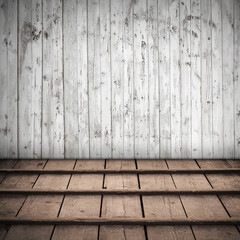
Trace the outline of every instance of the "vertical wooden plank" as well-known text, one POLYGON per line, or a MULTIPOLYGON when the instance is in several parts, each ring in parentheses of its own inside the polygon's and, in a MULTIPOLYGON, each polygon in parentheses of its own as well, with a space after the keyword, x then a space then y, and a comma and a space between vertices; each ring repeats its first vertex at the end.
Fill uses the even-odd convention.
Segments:
POLYGON ((181 146, 182 148, 181 139, 181 100, 180 102, 181 96, 181 92, 180 71, 180 67, 179 44, 179 14, 180 16, 179 9, 179 0, 175 0, 170 3, 169 8, 169 14, 171 18, 170 23, 170 70, 171 92, 171 158, 181 158, 181 146))
POLYGON ((115 0, 111 2, 111 67, 112 89, 112 154, 113 158, 122 158, 124 150, 123 137, 123 97, 124 97, 123 93, 124 88, 123 75, 123 45, 122 41, 123 37, 123 1, 115 0))
POLYGON ((41 119, 42 97, 42 1, 38 0, 32 1, 25 0, 19 2, 19 110, 18 108, 19 116, 19 158, 41 158, 41 119))
POLYGON ((160 84, 159 82, 160 100, 160 158, 170 158, 171 154, 171 105, 170 70, 170 54, 170 27, 169 4, 169 0, 164 0, 162 1, 158 1, 158 17, 159 39, 159 78, 160 84))
POLYGON ((33 131, 33 119, 32 110, 33 106, 32 99, 32 45, 31 43, 33 39, 32 35, 33 27, 31 20, 32 18, 31 10, 32 8, 32 1, 26 0, 19 2, 19 56, 18 54, 19 62, 19 104, 18 108, 19 118, 18 123, 19 131, 19 157, 22 158, 24 157, 31 158, 33 157, 33 138, 34 140, 33 131))
POLYGON ((47 1, 43 0, 43 109, 42 132, 42 158, 64 158, 64 128, 63 105, 63 87, 62 50, 62 0, 47 1))
POLYGON ((150 132, 149 123, 149 98, 148 91, 149 93, 148 70, 148 51, 147 26, 148 28, 147 21, 148 16, 147 9, 147 0, 136 0, 134 6, 134 94, 135 128, 135 158, 149 158, 149 130, 150 132))
POLYGON ((124 90, 123 96, 124 94, 123 104, 124 102, 124 108, 123 112, 124 116, 124 128, 123 132, 124 144, 124 158, 134 158, 134 111, 133 94, 134 94, 133 90, 134 84, 133 86, 134 78, 133 80, 134 72, 133 46, 133 38, 134 40, 133 31, 133 14, 134 2, 131 0, 123 0, 123 22, 124 20, 123 29, 123 52, 124 56, 123 67, 123 79, 124 83, 123 84, 124 90))
POLYGON ((212 72, 211 55, 212 57, 211 48, 212 44, 211 37, 211 24, 209 25, 211 22, 211 2, 207 0, 201 0, 201 12, 202 16, 201 21, 201 56, 202 90, 202 130, 202 150, 203 158, 211 158, 213 154, 212 141, 212 76, 212 72))
POLYGON ((9 1, 1 0, 0 5, 1 6, 0 11, 0 62, 1 60, 0 69, 0 83, 1 87, 0 92, 0 158, 17 158, 18 154, 17 135, 17 118, 18 120, 17 111, 17 50, 17 30, 18 22, 17 16, 18 2, 13 0, 9 1))
POLYGON ((224 135, 223 143, 224 147, 223 152, 223 158, 234 158, 234 120, 233 105, 234 107, 233 101, 234 97, 233 92, 233 55, 234 57, 233 50, 233 28, 234 6, 234 0, 230 0, 228 1, 222 1, 222 41, 222 45, 223 77, 222 82, 223 80, 223 90, 222 88, 223 94, 223 137, 224 135))
POLYGON ((87 0, 77 0, 77 20, 78 42, 78 65, 79 67, 78 72, 79 76, 78 81, 78 101, 79 107, 78 111, 79 121, 79 130, 78 128, 79 134, 78 136, 79 140, 79 158, 89 158, 89 138, 90 140, 89 133, 89 105, 88 72, 88 38, 87 40, 88 32, 87 26, 88 18, 87 20, 88 8, 88 4, 87 0))
POLYGON ((212 74, 213 108, 213 158, 219 158, 223 157, 223 125, 222 118, 223 114, 222 103, 222 11, 221 7, 222 7, 221 1, 217 0, 212 0, 212 6, 211 4, 212 14, 212 21, 209 23, 212 27, 212 40, 211 38, 212 44, 212 74))
POLYGON ((191 0, 191 13, 190 17, 191 21, 191 35, 192 33, 191 40, 192 38, 191 45, 191 100, 192 104, 191 109, 192 109, 191 113, 192 125, 192 158, 202 158, 202 141, 201 137, 202 133, 201 126, 201 72, 201 57, 200 53, 201 49, 201 31, 200 26, 201 28, 200 11, 200 0, 191 0))
POLYGON ((89 118, 90 138, 90 157, 95 158, 101 158, 102 154, 102 133, 101 110, 101 97, 100 64, 100 17, 99 0, 92 0, 88 2, 88 67, 89 101, 89 110, 90 114, 89 118))
POLYGON ((159 158, 159 109, 160 105, 159 104, 159 90, 158 67, 158 43, 159 45, 158 38, 158 0, 147 0, 148 22, 147 32, 148 42, 147 48, 148 54, 148 70, 149 92, 149 149, 149 158, 159 158))
MULTIPOLYGON (((120 196, 108 195, 103 197, 102 208, 102 217, 114 218, 115 217, 123 217, 127 218, 132 217, 142 217, 142 213, 141 208, 139 196, 120 196)), ((144 230, 142 226, 101 226, 99 238, 102 239, 114 239, 114 237, 121 240, 126 239, 145 239, 144 230)), ((105 177, 105 189, 138 189, 138 181, 136 175, 126 174, 107 174, 105 177)), ((131 160, 109 160, 106 164, 106 169, 135 169, 135 162, 131 160)))
POLYGON ((234 118, 235 124, 234 128, 235 134, 234 133, 235 139, 234 138, 235 146, 235 158, 238 159, 240 158, 240 93, 239 95, 240 89, 240 1, 236 0, 234 2, 234 98, 235 102, 234 111, 235 115, 234 118))
POLYGON ((78 65, 79 67, 78 58, 78 51, 75 50, 78 49, 78 41, 77 20, 78 16, 77 1, 76 0, 64 1, 63 22, 64 48, 64 100, 65 138, 64 137, 65 143, 64 147, 65 149, 65 158, 79 158, 79 131, 78 133, 79 125, 78 127, 79 122, 78 111, 79 107, 78 94, 78 84, 79 78, 78 74, 79 72, 78 65))
POLYGON ((181 149, 182 154, 182 158, 191 158, 192 139, 191 132, 191 78, 190 80, 191 74, 191 43, 192 39, 191 28, 191 17, 189 18, 191 11, 190 0, 181 0, 180 9, 180 26, 179 30, 180 44, 180 62, 181 66, 180 67, 181 89, 181 133, 182 151, 181 149))
MULTIPOLYGON (((110 40, 111 36, 110 27, 110 0, 100 0, 100 45, 101 73, 100 77, 101 87, 101 99, 102 107, 101 105, 102 129, 102 158, 111 158, 111 150, 112 146, 111 145, 112 141, 111 136, 111 69, 111 61, 110 63, 111 57, 111 44, 110 40)), ((119 69, 119 64, 118 67, 119 69)))
POLYGON ((87 68, 87 4, 86 0, 73 0, 64 2, 64 56, 64 103, 65 111, 64 109, 65 123, 65 158, 85 158, 89 157, 89 140, 88 117, 88 91, 87 68))

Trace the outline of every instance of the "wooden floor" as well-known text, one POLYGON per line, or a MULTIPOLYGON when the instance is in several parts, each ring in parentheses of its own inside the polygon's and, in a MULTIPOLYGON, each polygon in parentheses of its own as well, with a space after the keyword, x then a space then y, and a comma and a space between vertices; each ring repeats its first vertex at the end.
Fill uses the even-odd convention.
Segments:
POLYGON ((188 239, 240 239, 240 160, 106 160, 0 160, 0 239, 52 239, 56 240, 65 239, 111 239, 116 240, 127 239, 131 240, 188 239))

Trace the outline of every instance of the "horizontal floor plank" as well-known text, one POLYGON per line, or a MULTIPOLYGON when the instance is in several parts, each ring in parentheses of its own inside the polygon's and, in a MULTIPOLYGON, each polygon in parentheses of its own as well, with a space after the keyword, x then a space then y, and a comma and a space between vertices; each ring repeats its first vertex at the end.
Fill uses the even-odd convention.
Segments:
POLYGON ((185 195, 213 195, 222 194, 220 195, 227 194, 239 194, 239 190, 235 189, 199 189, 191 189, 187 190, 183 189, 158 190, 154 189, 155 190, 147 189, 123 189, 125 190, 117 189, 98 189, 100 190, 92 189, 82 189, 78 190, 70 189, 25 189, 27 190, 21 189, 0 189, 0 194, 14 194, 14 195, 18 194, 25 195, 25 194, 30 195, 86 195, 123 195, 180 195, 178 194, 185 195))
POLYGON ((75 169, 77 170, 69 169, 70 170, 64 169, 0 169, 0 173, 17 174, 17 173, 26 174, 188 174, 186 173, 195 174, 202 174, 207 173, 205 174, 222 173, 226 174, 233 173, 240 173, 240 168, 218 168, 206 169, 202 168, 203 169, 149 169, 75 169))
POLYGON ((31 217, 33 218, 13 217, 0 217, 0 224, 13 224, 11 225, 19 224, 29 224, 46 225, 50 224, 63 225, 118 225, 190 225, 222 225, 220 224, 229 225, 236 225, 240 224, 240 218, 227 218, 229 217, 221 218, 211 218, 213 219, 205 218, 180 218, 172 219, 144 218, 122 218, 124 217, 116 218, 103 218, 105 217, 97 218, 71 218, 67 217, 43 218, 39 218, 31 217))

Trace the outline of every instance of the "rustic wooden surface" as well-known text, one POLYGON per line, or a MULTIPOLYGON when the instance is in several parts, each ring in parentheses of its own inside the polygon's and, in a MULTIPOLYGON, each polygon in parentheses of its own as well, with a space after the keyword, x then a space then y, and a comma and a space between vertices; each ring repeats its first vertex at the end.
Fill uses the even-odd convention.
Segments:
POLYGON ((0 19, 0 158, 118 158, 216 158, 240 158, 240 85, 239 81, 240 69, 240 0, 174 0, 170 1, 166 0, 55 0, 51 1, 31 0, 14 1, 0 0, 0 19))
MULTIPOLYGON (((220 193, 216 195, 188 195, 180 194, 147 195, 72 195, 54 195, 49 192, 47 195, 0 195, 0 218, 11 219, 11 217, 20 221, 21 217, 26 220, 24 225, 17 224, 12 226, 1 224, 0 229, 0 239, 15 239, 17 235, 19 239, 28 239, 30 235, 36 239, 80 239, 104 239, 173 239, 177 238, 190 239, 204 239, 208 238, 215 239, 240 239, 239 227, 227 222, 239 218, 240 210, 240 194, 231 195, 220 193), (53 219, 49 223, 34 225, 30 221, 36 219, 53 219), (60 226, 55 219, 61 222, 61 218, 75 221, 75 223, 60 226), (105 225, 101 223, 101 219, 111 224, 108 220, 116 221, 117 225, 105 225), (215 220, 221 220, 230 225, 216 225, 215 220), (135 226, 128 225, 131 219, 135 219, 135 226), (80 225, 81 219, 85 219, 85 225, 80 225), (202 219, 206 221, 207 225, 200 224, 202 219), (148 220, 153 222, 154 226, 148 225, 148 220), (164 221, 169 222, 167 226, 163 225, 164 221), (137 222, 146 219, 145 223, 137 222), (175 220, 175 225, 171 222, 175 220), (92 218, 93 222, 89 225, 92 218)), ((83 190, 140 190, 197 190, 238 189, 240 180, 238 174, 226 173, 206 173, 185 173, 139 174, 111 174, 107 173, 89 174, 28 174, 18 173, 2 175, 0 189, 28 189, 83 190)), ((26 169, 73 170, 120 169, 124 170, 133 169, 187 169, 191 170, 202 169, 230 169, 239 166, 239 160, 176 160, 172 159, 150 160, 106 160, 102 159, 96 160, 18 160, 1 161, 0 168, 26 169)))

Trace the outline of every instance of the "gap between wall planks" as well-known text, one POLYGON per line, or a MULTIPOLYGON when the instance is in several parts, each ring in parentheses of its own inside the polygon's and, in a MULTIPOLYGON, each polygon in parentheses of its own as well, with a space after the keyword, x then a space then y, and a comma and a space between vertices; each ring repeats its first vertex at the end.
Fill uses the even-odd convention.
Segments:
MULTIPOLYGON (((184 187, 198 190, 204 188, 210 191, 212 187, 219 188, 239 187, 239 181, 237 181, 235 175, 229 175, 225 180, 223 174, 216 174, 212 178, 210 174, 202 175, 196 174, 184 175, 175 173, 175 174, 146 175, 139 174, 139 180, 140 186, 135 184, 136 174, 130 175, 108 175, 104 178, 103 174, 94 175, 94 178, 89 175, 64 175, 60 176, 50 175, 40 175, 33 185, 33 179, 30 179, 25 174, 7 175, 1 183, 1 187, 12 188, 12 184, 17 189, 22 187, 45 188, 51 184, 53 188, 68 189, 74 189, 85 186, 89 189, 92 185, 95 188, 107 188, 124 186, 124 189, 132 189, 133 185, 144 190, 157 188, 163 189, 177 189, 181 190, 184 182, 184 187)), ((26 168, 63 169, 67 167, 69 169, 135 169, 172 169, 173 167, 179 169, 197 169, 226 168, 239 167, 239 160, 185 160, 181 161, 177 160, 136 160, 135 164, 133 160, 107 160, 105 165, 103 160, 11 160, 1 161, 1 168, 7 166, 15 168, 26 168)), ((157 217, 178 217, 182 216, 186 221, 190 220, 201 209, 201 218, 212 218, 216 212, 218 218, 224 219, 228 217, 225 211, 233 218, 239 217, 239 211, 236 207, 239 203, 239 197, 227 196, 219 195, 220 199, 215 196, 188 196, 180 195, 180 197, 172 196, 143 196, 143 204, 141 207, 147 220, 154 217, 153 222, 159 220, 152 214, 157 212, 157 217), (193 209, 191 201, 198 202, 193 209), (157 204, 153 206, 152 201, 156 198, 157 204)), ((103 202, 99 212, 100 201, 98 199, 90 201, 92 211, 90 215, 86 216, 85 212, 89 214, 89 208, 88 204, 81 204, 85 200, 78 201, 79 196, 67 196, 61 202, 55 201, 46 202, 43 196, 39 198, 35 198, 35 196, 28 196, 19 212, 16 200, 12 199, 9 204, 16 204, 15 210, 18 216, 24 217, 27 210, 36 220, 37 212, 32 209, 45 207, 47 213, 49 207, 52 209, 59 208, 57 216, 62 217, 68 217, 66 214, 70 211, 71 215, 77 212, 82 213, 81 218, 91 217, 92 219, 100 216, 104 217, 107 210, 107 216, 122 214, 108 204, 115 201, 129 209, 128 214, 131 214, 131 208, 130 201, 123 201, 116 196, 104 196, 101 201, 103 202), (107 197, 111 199, 104 199, 107 197)), ((153 239, 157 236, 165 239, 170 234, 176 236, 188 236, 193 239, 193 232, 196 237, 213 235, 219 239, 225 239, 230 236, 237 239, 239 234, 234 226, 198 226, 194 224, 191 229, 189 226, 148 226, 142 230, 138 229, 138 239, 145 239, 146 233, 149 239, 153 239)), ((96 226, 57 226, 54 228, 50 226, 49 231, 37 231, 38 235, 48 238, 49 233, 55 239, 66 238, 66 234, 73 238, 79 234, 90 234, 93 239, 97 239, 97 235, 102 239, 107 239, 113 236, 123 236, 123 231, 130 238, 136 234, 133 229, 126 226, 120 232, 118 227, 110 226, 102 226, 99 228, 96 226), (111 235, 107 234, 111 231, 111 235)), ((14 236, 27 236, 36 230, 36 226, 12 226, 8 232, 6 239, 14 239, 14 236)), ((9 205, 4 205, 7 212, 9 205)), ((46 226, 41 226, 39 230, 46 228, 46 226)))
POLYGON ((172 1, 140 0, 105 1, 101 0, 55 0, 50 3, 45 0, 36 0, 10 1, 0 0, 0 19, 0 62, 0 158, 161 158, 240 158, 240 116, 239 82, 240 68, 240 4, 238 0, 176 0, 172 1))

